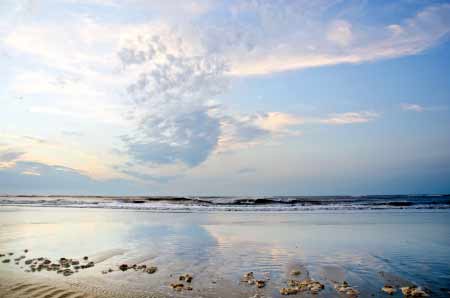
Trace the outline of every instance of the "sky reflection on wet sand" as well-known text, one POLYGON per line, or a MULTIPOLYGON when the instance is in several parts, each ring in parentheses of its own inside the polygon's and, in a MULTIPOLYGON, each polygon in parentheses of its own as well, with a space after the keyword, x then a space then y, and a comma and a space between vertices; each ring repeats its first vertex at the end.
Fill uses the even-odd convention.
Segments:
MULTIPOLYGON (((33 257, 43 256, 51 258, 91 256, 100 262, 93 270, 80 273, 80 279, 100 274, 102 268, 115 267, 122 262, 131 263, 147 262, 158 266, 160 272, 152 280, 143 282, 142 277, 117 273, 102 277, 105 283, 122 281, 142 289, 157 288, 164 292, 170 274, 191 272, 202 280, 197 287, 211 287, 211 280, 224 280, 238 286, 239 276, 248 271, 253 271, 257 274, 271 274, 266 293, 277 296, 276 290, 284 284, 291 266, 300 266, 314 278, 330 283, 332 278, 339 275, 360 288, 362 296, 377 293, 384 282, 379 272, 389 272, 419 285, 432 289, 437 297, 446 294, 439 290, 450 285, 448 270, 450 266, 450 219, 448 211, 425 213, 406 212, 390 213, 373 212, 333 213, 288 213, 282 214, 236 213, 159 213, 134 211, 50 208, 23 208, 1 207, 0 212, 0 252, 21 251, 27 247, 33 257)), ((0 276, 7 273, 5 266, 0 266, 0 276)), ((330 285, 325 292, 333 295, 330 285)))

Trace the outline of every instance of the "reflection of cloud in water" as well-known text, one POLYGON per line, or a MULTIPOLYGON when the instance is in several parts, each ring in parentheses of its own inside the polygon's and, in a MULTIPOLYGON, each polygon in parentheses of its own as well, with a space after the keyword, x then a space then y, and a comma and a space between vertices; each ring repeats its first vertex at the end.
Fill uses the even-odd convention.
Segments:
POLYGON ((136 250, 142 249, 144 246, 147 250, 150 248, 162 253, 180 258, 203 258, 209 256, 208 252, 217 244, 215 240, 202 226, 190 224, 184 225, 152 225, 146 224, 144 225, 133 225, 126 236, 126 241, 134 244, 136 250))

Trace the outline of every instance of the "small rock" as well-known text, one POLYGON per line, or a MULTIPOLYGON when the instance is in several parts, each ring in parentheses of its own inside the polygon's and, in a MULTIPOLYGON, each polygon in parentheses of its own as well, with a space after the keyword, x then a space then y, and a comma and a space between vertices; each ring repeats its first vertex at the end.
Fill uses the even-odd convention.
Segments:
POLYGON ((404 296, 411 296, 411 293, 414 288, 415 287, 402 287, 401 290, 404 296))
POLYGON ((10 259, 5 259, 1 262, 4 263, 9 263, 10 261, 10 259))
POLYGON ((15 253, 11 252, 7 254, 10 256, 15 255, 13 254, 15 253))
POLYGON ((173 283, 170 285, 174 290, 179 291, 183 290, 184 286, 184 284, 180 283, 173 283))
POLYGON ((414 297, 427 297, 429 296, 425 291, 420 288, 413 288, 411 292, 411 296, 414 297))
POLYGON ((28 253, 29 251, 30 250, 26 249, 25 248, 24 253, 28 253))
POLYGON ((350 287, 349 287, 345 293, 350 296, 357 296, 359 295, 359 291, 350 287))
POLYGON ((67 277, 68 276, 72 275, 73 273, 74 272, 69 270, 69 271, 64 270, 63 275, 67 277))
POLYGON ((280 294, 283 295, 294 295, 298 293, 298 289, 296 288, 284 288, 280 289, 280 294))
POLYGON ((349 286, 348 282, 345 281, 341 284, 335 284, 335 288, 338 292, 347 294, 348 296, 355 297, 359 295, 359 291, 349 286))
POLYGON ((180 276, 179 275, 179 280, 182 281, 187 281, 185 282, 191 283, 193 278, 190 274, 185 274, 180 276))
POLYGON ((265 285, 265 281, 263 280, 256 280, 255 282, 257 287, 259 288, 263 288, 265 285))
POLYGON ((85 260, 88 260, 88 256, 84 256, 83 259, 83 260, 87 261, 85 260))
POLYGON ((299 270, 295 270, 295 269, 291 271, 291 275, 292 275, 296 276, 301 274, 301 271, 299 270))
POLYGON ((252 272, 247 272, 249 273, 245 273, 242 278, 241 280, 244 282, 248 282, 249 280, 253 280, 254 278, 254 273, 252 272))
POLYGON ((386 293, 390 295, 393 295, 396 291, 396 290, 393 286, 389 285, 385 285, 381 290, 386 293))
POLYGON ((321 287, 317 286, 315 286, 311 288, 310 289, 311 294, 317 294, 321 291, 321 287))
POLYGON ((147 268, 145 270, 146 273, 151 274, 155 273, 157 271, 157 267, 152 267, 154 266, 147 268))
POLYGON ((119 266, 119 269, 122 271, 127 271, 128 269, 128 265, 127 264, 123 264, 119 266))

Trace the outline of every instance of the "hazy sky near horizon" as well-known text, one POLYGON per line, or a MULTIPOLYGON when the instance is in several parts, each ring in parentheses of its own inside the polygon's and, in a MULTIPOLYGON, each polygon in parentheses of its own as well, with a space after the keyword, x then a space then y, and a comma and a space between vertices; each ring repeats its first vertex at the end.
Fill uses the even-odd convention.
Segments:
POLYGON ((431 193, 450 193, 450 2, 413 0, 379 1, 188 0, 184 1, 166 0, 2 0, 0 6, 0 193, 44 194, 165 195, 298 195, 431 193))

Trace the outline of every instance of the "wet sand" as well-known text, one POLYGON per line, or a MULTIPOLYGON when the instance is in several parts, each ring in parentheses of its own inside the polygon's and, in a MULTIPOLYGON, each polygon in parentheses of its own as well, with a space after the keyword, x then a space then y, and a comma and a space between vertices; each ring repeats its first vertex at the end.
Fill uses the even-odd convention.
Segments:
POLYGON ((7 254, 0 258, 0 297, 44 297, 49 298, 120 297, 282 297, 280 289, 298 285, 306 279, 312 279, 324 286, 315 292, 313 284, 291 297, 351 297, 347 288, 341 289, 344 283, 357 292, 357 297, 390 297, 380 289, 386 284, 394 286, 397 291, 392 297, 402 297, 400 286, 422 286, 431 297, 448 297, 450 258, 450 215, 448 211, 427 213, 423 212, 392 213, 368 212, 336 213, 162 213, 121 210, 106 210, 54 208, 0 207, 0 254, 7 254), (60 258, 76 260, 69 268, 75 272, 69 275, 42 267, 40 271, 26 272, 34 262, 36 268, 47 259, 50 264, 64 265, 60 258), (243 281, 243 275, 253 271, 254 281, 243 281), (73 268, 93 261, 93 266, 81 269, 73 268), (192 275, 192 281, 180 280, 180 275, 192 275), (136 264, 136 269, 120 270, 124 264, 130 267, 136 264), (156 267, 157 271, 149 273, 142 269, 156 267), (180 284, 184 285, 180 291, 172 285, 180 284), (10 259, 10 263, 1 263, 6 258, 10 259), (20 258, 16 266, 15 258, 20 258))

